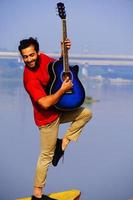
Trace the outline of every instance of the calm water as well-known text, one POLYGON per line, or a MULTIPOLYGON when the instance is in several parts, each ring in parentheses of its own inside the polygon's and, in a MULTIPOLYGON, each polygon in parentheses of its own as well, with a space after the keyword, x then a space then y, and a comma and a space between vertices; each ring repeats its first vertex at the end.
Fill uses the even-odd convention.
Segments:
MULTIPOLYGON (((86 89, 86 93, 98 101, 90 105, 85 105, 87 107, 89 106, 93 113, 93 118, 90 123, 88 123, 84 130, 82 135, 77 143, 71 143, 65 154, 64 163, 60 162, 57 167, 50 167, 47 180, 46 193, 56 192, 75 188, 76 189, 80 189, 82 193, 81 200, 127 200, 133 196, 133 116, 133 83, 129 81, 124 81, 117 77, 115 81, 101 75, 95 74, 94 78, 88 76, 83 78, 84 85, 86 89)), ((38 154, 39 154, 39 133, 37 128, 34 124, 32 113, 32 109, 30 101, 24 90, 21 82, 14 79, 5 79, 0 78, 0 125, 1 129, 0 152, 0 200, 14 200, 19 197, 31 196, 32 192, 32 187, 34 172, 38 154)), ((61 136, 68 125, 61 126, 59 135, 61 136)))

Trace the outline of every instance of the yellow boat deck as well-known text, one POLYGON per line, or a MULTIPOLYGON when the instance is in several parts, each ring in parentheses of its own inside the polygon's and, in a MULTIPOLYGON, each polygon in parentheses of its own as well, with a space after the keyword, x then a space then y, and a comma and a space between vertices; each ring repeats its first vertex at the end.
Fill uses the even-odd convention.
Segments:
MULTIPOLYGON (((81 194, 80 190, 78 190, 72 189, 74 190, 70 190, 56 193, 52 193, 48 195, 49 197, 54 198, 58 200, 79 200, 81 194)), ((15 200, 31 200, 31 197, 25 197, 23 198, 19 198, 15 200)))

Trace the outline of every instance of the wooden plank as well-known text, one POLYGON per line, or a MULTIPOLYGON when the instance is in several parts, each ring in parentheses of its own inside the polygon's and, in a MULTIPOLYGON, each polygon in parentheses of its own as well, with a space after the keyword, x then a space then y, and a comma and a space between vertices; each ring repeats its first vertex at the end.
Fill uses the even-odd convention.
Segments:
MULTIPOLYGON (((71 189, 73 190, 69 190, 61 192, 56 193, 52 193, 48 195, 49 197, 54 198, 58 200, 79 200, 81 194, 80 190, 71 189)), ((31 200, 31 197, 25 197, 23 198, 19 198, 15 200, 31 200)))

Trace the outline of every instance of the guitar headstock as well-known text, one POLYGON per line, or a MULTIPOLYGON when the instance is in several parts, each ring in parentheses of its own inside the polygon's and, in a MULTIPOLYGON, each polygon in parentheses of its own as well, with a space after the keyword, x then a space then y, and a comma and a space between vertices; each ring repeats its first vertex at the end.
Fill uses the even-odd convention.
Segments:
POLYGON ((62 2, 58 2, 60 3, 57 3, 58 12, 61 19, 66 19, 66 15, 65 8, 64 4, 62 2))

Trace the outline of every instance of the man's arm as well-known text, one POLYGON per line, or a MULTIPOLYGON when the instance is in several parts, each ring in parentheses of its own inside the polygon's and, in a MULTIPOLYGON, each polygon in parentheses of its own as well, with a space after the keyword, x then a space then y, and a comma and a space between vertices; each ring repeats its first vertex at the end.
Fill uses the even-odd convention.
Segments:
POLYGON ((67 77, 62 84, 61 88, 54 94, 49 95, 41 98, 37 101, 40 106, 45 109, 47 109, 51 106, 55 105, 63 94, 67 91, 71 89, 73 85, 71 79, 70 81, 69 77, 67 77))

